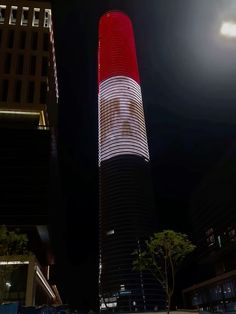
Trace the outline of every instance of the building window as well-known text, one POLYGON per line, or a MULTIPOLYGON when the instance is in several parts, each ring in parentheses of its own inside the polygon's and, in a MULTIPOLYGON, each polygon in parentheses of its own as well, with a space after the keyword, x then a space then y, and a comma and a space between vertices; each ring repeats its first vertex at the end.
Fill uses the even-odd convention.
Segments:
POLYGON ((44 27, 45 27, 49 28, 51 25, 51 10, 49 9, 45 9, 44 16, 44 27))
POLYGON ((45 104, 47 99, 47 83, 44 81, 41 82, 40 91, 40 102, 41 104, 45 104))
POLYGON ((41 74, 43 76, 47 76, 48 74, 48 59, 47 57, 43 57, 42 59, 42 63, 41 74))
POLYGON ((39 20, 40 12, 40 8, 34 8, 33 12, 33 16, 32 25, 34 27, 39 27, 39 20))
POLYGON ((36 71, 36 56, 34 55, 32 55, 30 61, 30 75, 35 75, 36 71))
POLYGON ((228 299, 229 298, 235 298, 236 296, 236 284, 235 280, 227 280, 223 283, 223 287, 224 297, 228 299))
POLYGON ((15 6, 11 6, 10 16, 9 20, 9 24, 14 25, 16 25, 17 12, 17 8, 19 7, 15 6))
POLYGON ((38 44, 38 32, 32 32, 31 39, 31 47, 33 50, 37 50, 38 44))
POLYGON ((218 284, 217 285, 212 287, 209 289, 209 293, 210 301, 214 301, 221 300, 222 298, 222 286, 218 284))
POLYGON ((22 84, 21 80, 17 80, 15 83, 15 88, 14 101, 16 102, 20 102, 21 98, 21 94, 22 84))
POLYGON ((10 53, 6 53, 5 58, 4 69, 6 74, 9 74, 11 69, 12 54, 10 53))
POLYGON ((30 81, 28 87, 28 95, 27 100, 29 103, 33 103, 34 99, 35 86, 35 82, 34 81, 30 81))
POLYGON ((9 84, 8 80, 3 80, 2 83, 2 99, 0 100, 4 101, 7 101, 8 91, 9 84))
POLYGON ((213 245, 215 242, 214 232, 213 228, 209 228, 206 232, 206 241, 209 247, 213 245))
POLYGON ((106 233, 108 236, 114 234, 115 233, 113 228, 112 230, 110 230, 106 233))
POLYGON ((26 26, 28 25, 29 11, 29 7, 23 7, 22 9, 21 24, 22 26, 26 26))
POLYGON ((21 31, 19 41, 19 45, 20 49, 25 49, 26 43, 26 32, 25 31, 21 31))
POLYGON ((0 5, 0 24, 4 24, 6 12, 6 5, 0 5))
POLYGON ((14 30, 10 29, 8 32, 8 48, 13 48, 14 42, 14 37, 15 33, 14 30))
POLYGON ((201 293, 197 292, 196 291, 192 297, 192 302, 191 302, 193 306, 198 306, 196 305, 202 304, 202 297, 201 293))
POLYGON ((48 33, 44 33, 43 36, 43 49, 44 51, 48 51, 49 49, 49 34, 48 33))
POLYGON ((21 75, 22 73, 23 75, 24 61, 24 56, 22 55, 18 55, 17 64, 17 66, 16 73, 21 75))

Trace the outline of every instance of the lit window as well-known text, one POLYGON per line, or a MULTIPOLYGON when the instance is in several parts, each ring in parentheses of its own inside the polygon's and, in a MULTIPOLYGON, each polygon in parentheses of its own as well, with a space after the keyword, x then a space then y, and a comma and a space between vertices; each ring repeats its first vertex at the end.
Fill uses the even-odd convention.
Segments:
POLYGON ((30 7, 23 7, 22 9, 21 24, 23 26, 27 26, 28 24, 29 8, 30 7))
POLYGON ((37 27, 39 27, 39 20, 40 8, 34 8, 33 15, 32 26, 37 27))
POLYGON ((114 234, 114 230, 110 230, 105 234, 110 235, 114 234))
POLYGON ((49 9, 45 9, 44 18, 44 27, 49 28, 51 25, 51 10, 49 9))
POLYGON ((6 9, 6 5, 0 5, 0 24, 3 24, 5 20, 6 9))
POLYGON ((10 282, 6 282, 5 284, 8 289, 11 287, 11 283, 10 282))
POLYGON ((11 8, 10 15, 9 24, 14 25, 16 25, 17 9, 17 6, 12 6, 11 8))

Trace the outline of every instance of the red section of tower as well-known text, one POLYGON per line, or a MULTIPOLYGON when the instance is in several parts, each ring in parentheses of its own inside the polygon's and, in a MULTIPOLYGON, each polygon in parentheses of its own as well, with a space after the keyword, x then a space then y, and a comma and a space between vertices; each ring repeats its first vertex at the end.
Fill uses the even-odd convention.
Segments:
POLYGON ((134 38, 133 30, 131 22, 128 16, 123 13, 119 11, 112 11, 108 12, 101 17, 99 27, 99 36, 98 79, 98 83, 107 79, 114 76, 125 76, 129 77, 133 79, 138 83, 140 83, 137 62, 134 38))

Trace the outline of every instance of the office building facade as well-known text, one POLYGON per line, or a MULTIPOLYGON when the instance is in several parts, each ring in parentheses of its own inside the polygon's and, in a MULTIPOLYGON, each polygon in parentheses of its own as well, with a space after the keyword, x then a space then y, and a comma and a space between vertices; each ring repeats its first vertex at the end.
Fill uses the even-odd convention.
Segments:
POLYGON ((231 152, 218 163, 204 179, 202 183, 194 193, 191 201, 190 216, 192 220, 193 234, 197 246, 196 255, 197 264, 195 274, 199 274, 193 279, 194 284, 183 291, 186 306, 212 312, 228 312, 236 310, 236 215, 235 208, 236 204, 235 191, 234 192, 236 173, 235 152, 231 152))
POLYGON ((100 229, 99 286, 100 308, 104 310, 126 311, 147 310, 152 310, 163 300, 162 291, 154 282, 150 274, 132 271, 133 251, 142 249, 143 240, 153 232, 154 212, 154 207, 149 169, 149 155, 145 123, 135 45, 132 25, 128 16, 120 11, 111 11, 106 13, 100 18, 99 31, 98 75, 99 137, 99 167, 100 189, 100 212, 99 219, 100 229))
POLYGON ((0 170, 1 174, 0 183, 1 192, 0 207, 0 224, 7 225, 9 229, 19 228, 28 235, 30 248, 37 255, 45 275, 49 265, 55 263, 50 242, 50 225, 53 219, 51 209, 54 203, 51 196, 53 181, 52 170, 56 155, 56 139, 58 91, 51 7, 49 1, 7 0, 0 0, 0 143, 0 170))

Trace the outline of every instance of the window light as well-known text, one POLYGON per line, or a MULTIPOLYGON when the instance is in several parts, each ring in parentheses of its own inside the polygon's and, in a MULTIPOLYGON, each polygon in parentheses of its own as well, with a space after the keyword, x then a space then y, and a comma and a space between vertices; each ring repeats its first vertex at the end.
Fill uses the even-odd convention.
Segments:
POLYGON ((21 24, 23 26, 27 26, 28 24, 28 23, 29 7, 23 7, 22 9, 21 24))
POLYGON ((39 22, 40 8, 34 8, 33 12, 33 16, 32 25, 34 27, 39 27, 39 22))
POLYGON ((3 24, 5 20, 6 6, 7 5, 0 5, 0 24, 3 24))
POLYGON ((11 6, 10 16, 9 20, 9 24, 14 25, 16 25, 17 9, 19 7, 15 6, 11 6))

